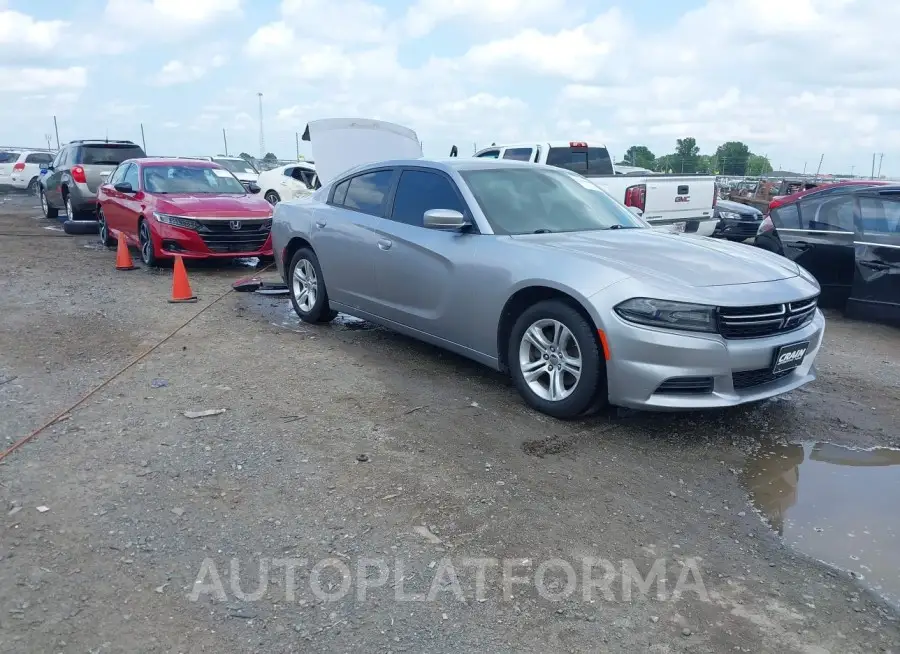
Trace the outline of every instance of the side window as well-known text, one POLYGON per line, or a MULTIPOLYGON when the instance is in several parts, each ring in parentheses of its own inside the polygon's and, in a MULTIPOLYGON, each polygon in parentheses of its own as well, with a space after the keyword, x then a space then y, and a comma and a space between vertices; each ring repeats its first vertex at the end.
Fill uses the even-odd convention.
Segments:
POLYGON ((475 157, 482 158, 495 158, 493 159, 499 158, 500 150, 498 149, 493 149, 482 152, 475 157))
POLYGON ((892 234, 900 234, 900 196, 883 196, 879 198, 863 197, 859 199, 861 221, 863 230, 867 233, 892 234))
POLYGON ((127 170, 123 175, 122 182, 131 184, 132 189, 136 191, 139 189, 139 181, 138 166, 134 164, 130 164, 127 170))
POLYGON ((526 161, 526 162, 531 161, 532 148, 508 148, 504 153, 502 158, 507 160, 526 161))
POLYGON ((840 231, 855 232, 854 213, 854 198, 851 194, 833 197, 815 197, 803 200, 799 204, 801 223, 803 229, 818 231, 840 231))
POLYGON ((295 168, 291 167, 284 169, 283 175, 287 177, 293 177, 294 175, 295 168))
POLYGON ((332 204, 342 206, 344 202, 349 186, 350 180, 345 180, 347 181, 342 182, 336 186, 333 195, 332 204))
POLYGON ((53 160, 52 165, 56 168, 60 166, 64 152, 64 149, 61 149, 61 150, 57 152, 53 160))
POLYGON ((65 167, 68 163, 70 147, 65 147, 58 153, 55 165, 56 168, 65 167))
POLYGON ((44 153, 32 153, 26 156, 25 163, 28 164, 43 164, 50 163, 52 159, 51 155, 44 153))
POLYGON ((391 215, 391 220, 416 226, 423 226, 423 217, 425 212, 431 209, 452 209, 465 214, 465 208, 456 191, 452 182, 441 174, 416 170, 407 170, 402 172, 397 188, 391 215))
POLYGON ((344 207, 364 213, 377 216, 381 215, 384 202, 389 190, 394 172, 393 170, 382 170, 357 176, 350 179, 343 205, 344 207))
POLYGON ((123 177, 126 170, 130 164, 125 164, 117 167, 115 171, 108 177, 107 183, 113 186, 121 181, 123 177))
POLYGON ((784 205, 772 211, 770 215, 776 228, 795 229, 800 229, 800 215, 796 204, 784 205))

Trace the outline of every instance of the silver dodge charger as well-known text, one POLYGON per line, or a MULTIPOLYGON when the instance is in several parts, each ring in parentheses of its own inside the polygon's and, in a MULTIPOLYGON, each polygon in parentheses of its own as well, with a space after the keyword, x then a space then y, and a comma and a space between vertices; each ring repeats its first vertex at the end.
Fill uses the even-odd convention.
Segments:
POLYGON ((790 391, 815 379, 814 360, 821 345, 825 320, 817 305, 819 285, 806 271, 784 258, 757 248, 694 236, 657 231, 582 176, 557 168, 503 160, 455 159, 443 161, 404 159, 365 164, 337 174, 310 197, 277 205, 272 230, 277 266, 290 288, 293 307, 303 322, 323 323, 344 312, 447 349, 509 374, 528 405, 557 418, 574 418, 605 404, 645 410, 705 409, 756 401, 790 391))

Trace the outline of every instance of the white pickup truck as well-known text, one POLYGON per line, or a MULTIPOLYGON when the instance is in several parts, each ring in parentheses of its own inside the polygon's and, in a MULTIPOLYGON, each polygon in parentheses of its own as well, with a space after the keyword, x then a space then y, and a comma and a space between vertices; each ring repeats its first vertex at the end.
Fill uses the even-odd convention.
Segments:
POLYGON ((654 226, 706 236, 712 235, 717 222, 714 216, 714 208, 717 197, 716 176, 653 174, 649 175, 617 174, 607 148, 602 145, 588 145, 585 141, 566 142, 523 143, 491 146, 475 153, 473 157, 510 159, 560 167, 579 173, 623 203, 640 211, 644 219, 654 226))

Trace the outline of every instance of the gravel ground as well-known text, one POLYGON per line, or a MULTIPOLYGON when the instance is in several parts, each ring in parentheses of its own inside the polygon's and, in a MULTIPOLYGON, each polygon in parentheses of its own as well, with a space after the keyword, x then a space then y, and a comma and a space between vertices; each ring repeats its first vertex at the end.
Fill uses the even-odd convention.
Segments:
POLYGON ((705 414, 604 415, 576 423, 561 423, 526 409, 505 379, 468 361, 355 320, 318 328, 297 323, 284 298, 226 292, 246 266, 190 267, 197 304, 169 305, 170 270, 116 272, 113 254, 86 237, 66 237, 37 215, 33 200, 0 198, 0 444, 8 445, 60 414, 62 418, 0 464, 0 652, 772 652, 900 652, 897 613, 849 577, 805 558, 779 543, 751 508, 738 474, 747 455, 770 443, 812 439, 857 446, 900 445, 899 331, 830 317, 818 383, 759 406, 705 414), (659 559, 668 583, 643 594, 627 581, 628 560, 645 576, 659 559), (166 337, 159 347, 71 410, 77 401, 166 337), (225 409, 217 415, 189 420, 183 411, 225 409), (560 561, 573 566, 574 593, 560 561), (603 560, 613 567, 603 588, 603 560), (510 585, 511 574, 532 581, 510 585))

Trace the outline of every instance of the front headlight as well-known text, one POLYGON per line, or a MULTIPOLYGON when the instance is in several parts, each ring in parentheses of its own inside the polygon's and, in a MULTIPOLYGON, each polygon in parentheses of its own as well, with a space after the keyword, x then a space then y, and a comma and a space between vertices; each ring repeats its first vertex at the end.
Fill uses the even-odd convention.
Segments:
POLYGON ((626 321, 643 325, 672 329, 703 332, 716 332, 715 307, 704 305, 645 298, 634 298, 624 301, 615 307, 616 313, 626 321))
POLYGON ((727 211, 718 211, 718 215, 720 219, 733 220, 740 220, 740 214, 735 212, 727 211))
POLYGON ((178 227, 198 231, 200 228, 200 224, 195 220, 175 215, 155 212, 152 214, 159 222, 178 227))

